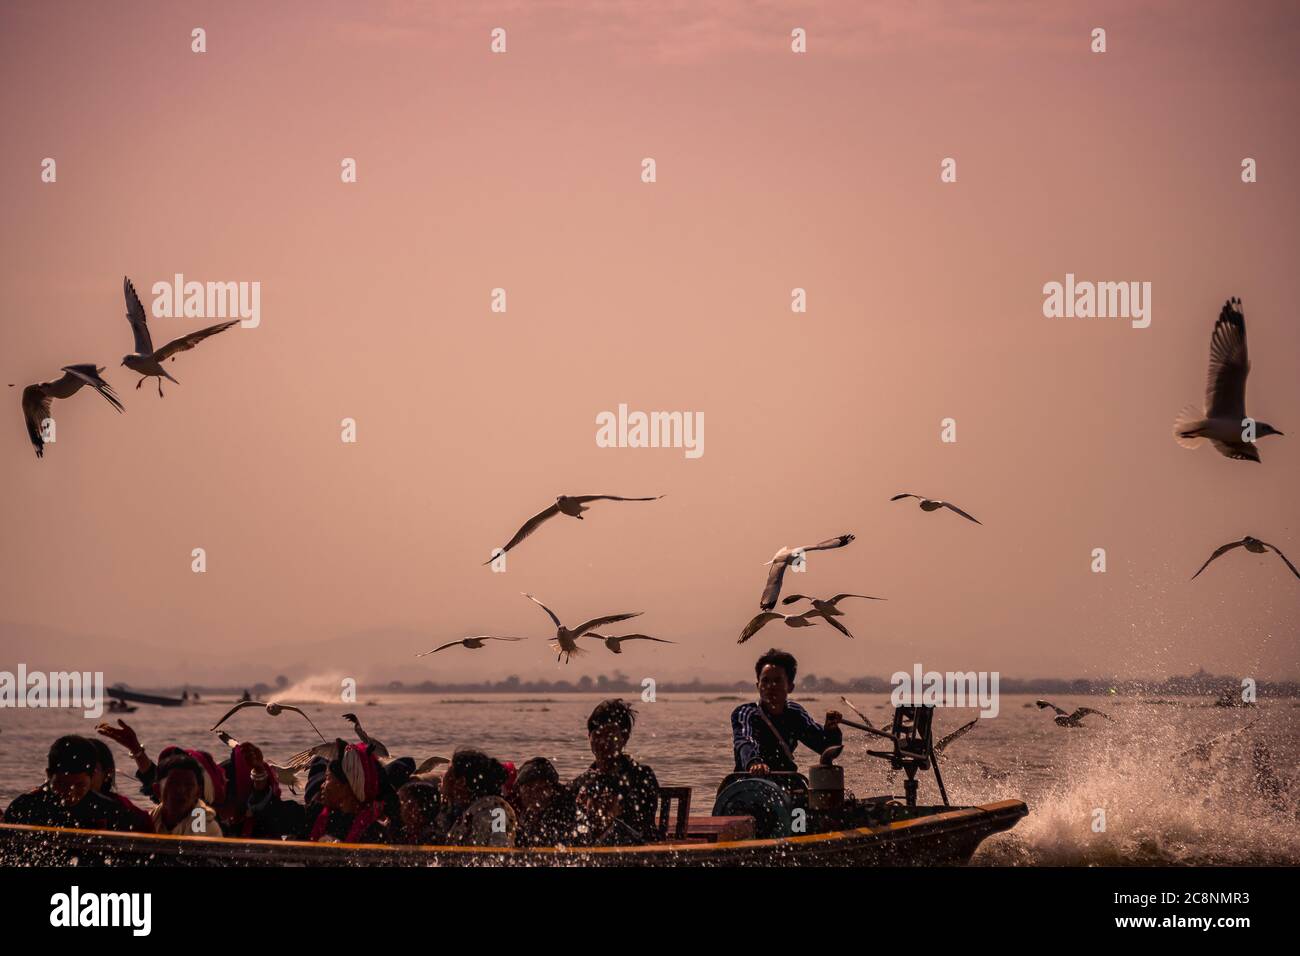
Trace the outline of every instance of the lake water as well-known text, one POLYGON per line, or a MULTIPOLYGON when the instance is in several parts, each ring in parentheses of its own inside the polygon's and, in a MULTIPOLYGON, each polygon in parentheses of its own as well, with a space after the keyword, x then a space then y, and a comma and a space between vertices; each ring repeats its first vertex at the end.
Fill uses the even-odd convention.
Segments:
MULTIPOLYGON (((1209 698, 1158 701, 1064 697, 1054 702, 1068 709, 1085 704, 1108 712, 1114 723, 1090 716, 1084 729, 1061 729, 1025 695, 1002 695, 998 717, 985 720, 946 750, 941 768, 953 803, 972 804, 1014 797, 1026 800, 1031 813, 1014 830, 987 840, 973 862, 986 865, 1053 864, 1300 864, 1299 701, 1267 701, 1251 711, 1217 708, 1209 698), (1213 748, 1209 762, 1176 757, 1186 747, 1259 718, 1253 728, 1213 748), (1094 831, 1097 810, 1105 811, 1105 830, 1094 831), (1262 744, 1272 769, 1260 772, 1262 744)), ((306 691, 282 699, 302 705, 325 734, 352 739, 351 728, 339 715, 354 709, 366 729, 397 755, 450 755, 456 746, 474 746, 517 764, 534 755, 548 756, 567 780, 589 766, 584 720, 601 695, 570 694, 542 696, 398 694, 374 697, 346 706, 306 691)), ((734 696, 661 694, 654 703, 637 703, 639 718, 628 752, 653 767, 662 785, 692 786, 695 813, 708 813, 718 781, 732 769, 729 713, 744 698, 734 696)), ((93 732, 94 723, 74 711, 0 709, 0 805, 43 781, 44 753, 56 735, 93 732)), ((142 707, 126 718, 153 757, 167 744, 209 748, 222 760, 224 747, 208 730, 231 703, 211 701, 183 708, 142 707)), ((260 745, 270 760, 283 759, 317 739, 301 719, 290 712, 275 718, 250 708, 233 717, 226 730, 260 745)), ((859 796, 902 792, 901 779, 889 783, 887 762, 866 756, 867 735, 845 728, 846 785, 859 796)), ((973 710, 939 709, 935 731, 939 737, 977 715, 973 710)), ((847 712, 834 694, 796 697, 818 718, 830 707, 847 712)), ((887 698, 854 700, 879 726, 890 718, 887 698)), ((921 802, 940 802, 930 774, 921 783, 921 802)), ((126 753, 112 743, 121 768, 134 768, 126 753)), ((119 789, 136 799, 135 780, 128 777, 119 789)), ((814 760, 802 747, 795 753, 804 769, 814 760)))

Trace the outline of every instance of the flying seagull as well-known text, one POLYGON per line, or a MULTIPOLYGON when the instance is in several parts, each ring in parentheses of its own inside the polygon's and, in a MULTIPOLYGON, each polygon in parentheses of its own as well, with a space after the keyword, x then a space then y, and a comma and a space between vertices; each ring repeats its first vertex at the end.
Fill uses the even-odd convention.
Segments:
POLYGON ((250 700, 239 702, 213 725, 211 731, 216 732, 222 724, 240 710, 250 707, 259 707, 264 709, 269 716, 278 716, 285 711, 290 711, 298 714, 304 718, 322 740, 326 740, 305 712, 294 705, 275 703, 265 703, 257 701, 250 700))
POLYGON ((134 337, 135 352, 124 357, 121 364, 143 376, 136 385, 137 390, 149 376, 157 377, 159 397, 163 397, 161 382, 163 378, 179 384, 165 369, 162 364, 178 352, 191 349, 201 341, 239 323, 239 319, 230 320, 184 335, 169 342, 157 350, 153 348, 145 311, 129 278, 124 277, 124 292, 127 308, 127 315, 134 337))
POLYGON ((490 564, 498 556, 510 550, 531 534, 545 522, 560 513, 583 521, 582 513, 588 510, 587 503, 600 500, 619 501, 651 501, 661 499, 662 495, 650 497, 637 497, 633 498, 608 495, 594 495, 572 496, 562 495, 557 497, 555 503, 527 520, 514 535, 505 546, 484 564, 490 564))
POLYGON ((941 739, 932 746, 936 753, 942 753, 945 747, 965 734, 979 723, 979 718, 977 717, 941 739))
MULTIPOLYGON (((1240 299, 1231 297, 1223 306, 1212 333, 1204 409, 1199 414, 1194 405, 1188 405, 1174 423, 1174 438, 1182 447, 1195 448, 1207 438, 1220 454, 1231 459, 1260 461, 1256 442, 1243 440, 1246 383, 1250 367, 1248 356, 1245 324, 1240 299)), ((1255 426, 1255 437, 1284 434, 1268 424, 1258 421, 1255 426)))
MULTIPOLYGON (((280 784, 288 787, 296 792, 296 771, 293 767, 281 766, 266 760, 266 767, 274 775, 280 784)), ((236 750, 242 743, 225 731, 217 729, 216 734, 231 750, 236 750)))
POLYGON ((45 441, 42 433, 44 422, 51 417, 51 400, 71 397, 84 386, 90 385, 100 394, 120 413, 125 409, 109 384, 99 375, 104 369, 91 363, 66 366, 61 369, 65 374, 56 380, 27 386, 22 392, 21 404, 29 436, 38 458, 42 458, 45 441))
POLYGON ((1114 720, 1107 715, 1089 707, 1080 707, 1071 714, 1051 703, 1041 699, 1034 702, 1039 709, 1051 708, 1056 714, 1054 721, 1060 727, 1082 727, 1082 718, 1090 714, 1095 714, 1108 720, 1114 720))
POLYGON ((844 547, 853 541, 855 536, 849 532, 810 546, 791 548, 781 547, 767 564, 770 568, 764 589, 761 596, 760 607, 766 611, 773 610, 779 597, 784 575, 788 566, 809 551, 837 549, 844 547))
POLYGON ((574 629, 566 628, 554 613, 531 594, 524 593, 524 596, 544 610, 556 626, 556 639, 550 646, 557 651, 557 663, 562 655, 567 663, 572 655, 584 653, 583 649, 578 647, 577 639, 587 632, 596 628, 630 619, 640 615, 645 612, 622 613, 596 618, 585 622, 574 629))
POLYGON ((417 658, 429 655, 456 646, 462 646, 469 649, 480 649, 485 646, 484 642, 491 640, 509 641, 513 642, 523 640, 525 638, 502 636, 478 635, 446 643, 431 650, 415 655, 417 658))
POLYGON ((947 508, 975 523, 983 525, 980 521, 968 513, 949 502, 926 498, 919 495, 908 493, 901 493, 891 497, 890 501, 895 501, 906 498, 916 498, 919 502, 919 506, 923 511, 932 512, 941 508, 947 508))
POLYGON ((585 636, 602 640, 612 653, 621 654, 622 650, 621 645, 623 641, 642 639, 666 643, 677 643, 670 640, 658 638, 642 634, 632 634, 620 636, 605 636, 590 630, 585 636))
POLYGON ((360 741, 368 745, 370 752, 378 758, 388 758, 390 754, 388 748, 380 741, 370 736, 362 727, 358 719, 354 713, 345 713, 341 717, 351 723, 360 741))
POLYGON ((737 643, 744 643, 769 622, 780 619, 789 627, 808 627, 816 625, 816 621, 810 619, 815 613, 811 611, 796 615, 787 615, 780 612, 769 610, 760 612, 748 622, 738 639, 737 643))
POLYGON ((844 612, 838 609, 837 605, 840 600, 850 597, 854 597, 872 600, 885 600, 885 599, 863 595, 842 593, 836 595, 829 599, 824 600, 799 594, 789 595, 781 601, 784 606, 802 600, 810 601, 814 605, 812 609, 804 613, 809 617, 816 616, 824 618, 827 622, 847 636, 853 637, 847 628, 833 618, 844 616, 844 612))
POLYGON ((1238 547, 1245 547, 1248 551, 1258 554, 1265 554, 1270 549, 1278 555, 1297 578, 1300 578, 1300 572, 1276 546, 1247 535, 1243 539, 1225 544, 1218 548, 1213 553, 1190 580, 1194 580, 1209 564, 1222 555, 1231 550, 1238 547))

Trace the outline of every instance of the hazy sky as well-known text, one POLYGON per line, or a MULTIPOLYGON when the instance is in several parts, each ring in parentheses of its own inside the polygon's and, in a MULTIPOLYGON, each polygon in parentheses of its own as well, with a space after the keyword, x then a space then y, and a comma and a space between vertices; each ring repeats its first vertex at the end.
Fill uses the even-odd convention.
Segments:
MULTIPOLYGON (((6 3, 0 7, 0 277, 5 293, 0 362, 9 407, 0 436, 0 667, 108 667, 108 680, 252 680, 329 670, 366 678, 569 678, 621 669, 631 676, 745 678, 757 653, 774 643, 797 652, 805 672, 843 676, 925 667, 1037 675, 1154 675, 1205 668, 1271 679, 1300 676, 1300 584, 1277 559, 1236 552, 1187 582, 1216 545, 1253 533, 1300 559, 1300 394, 1297 5, 1290 3, 1007 3, 978 4, 520 3, 6 3), (149 308, 153 283, 182 272, 190 280, 261 282, 261 326, 231 330, 178 357, 164 399, 118 363, 133 348, 119 285, 130 274, 149 308), (1181 406, 1202 399, 1212 321, 1227 295, 1243 297, 1254 364, 1246 407, 1289 435, 1261 441, 1262 465, 1177 447, 1170 426, 1181 406), (734 640, 756 608, 771 553, 851 530, 849 549, 815 556, 786 589, 887 596, 848 607, 853 643, 826 627, 795 631, 774 623, 743 647, 734 640), (57 440, 35 459, 19 412, 19 388, 89 360, 100 364, 128 407, 121 417, 89 391, 55 405, 57 440), (571 624, 605 612, 644 610, 632 629, 679 641, 555 664, 547 618, 519 593, 531 590, 571 624), (705 413, 705 451, 596 447, 595 416, 618 407, 705 413), (1043 283, 1079 280, 1151 282, 1152 323, 1043 317, 1043 283), (479 565, 521 522, 561 493, 666 494, 655 504, 596 504, 584 522, 557 518, 512 553, 504 575, 479 565), (416 650, 482 631, 532 640, 414 660, 416 650), (985 525, 887 500, 900 490, 954 500, 985 525), (489 32, 505 27, 508 53, 491 54, 489 32), (807 54, 790 52, 792 28, 807 29, 807 54), (1258 183, 1241 182, 1242 158, 1258 161, 1258 183), (358 182, 340 182, 343 158, 357 159, 358 182), (808 312, 791 313, 793 288, 807 289, 808 312), (489 310, 494 287, 507 289, 507 313, 489 310), (1106 28, 1106 53, 1090 52, 1092 28, 1106 28), (341 419, 356 419, 357 443, 341 442, 341 419), (957 182, 939 181, 944 157, 957 160, 957 182), (193 548, 207 549, 207 573, 191 572, 193 548), (943 418, 956 419, 957 442, 939 441, 943 418), (206 29, 207 53, 191 52, 193 28, 206 29), (57 160, 57 183, 40 181, 45 157, 57 160), (657 182, 640 181, 644 157, 657 161, 657 182), (1097 547, 1107 550, 1107 573, 1089 570, 1097 547)), ((209 321, 153 318, 155 345, 209 321)))

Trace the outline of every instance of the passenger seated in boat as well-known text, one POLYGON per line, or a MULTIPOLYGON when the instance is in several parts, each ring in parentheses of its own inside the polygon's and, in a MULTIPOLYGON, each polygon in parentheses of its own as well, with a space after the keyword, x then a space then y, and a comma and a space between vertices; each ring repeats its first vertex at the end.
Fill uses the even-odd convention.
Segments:
POLYGON ((441 802, 439 786, 427 781, 416 780, 404 783, 397 791, 399 809, 396 825, 390 826, 390 842, 405 845, 430 845, 438 842, 436 824, 441 802))
POLYGON ((571 783, 578 811, 577 843, 587 845, 632 845, 650 842, 654 840, 658 805, 658 784, 653 769, 640 764, 624 752, 635 722, 635 712, 629 704, 619 699, 608 699, 598 705, 588 719, 589 744, 596 761, 571 783))
POLYGON ((111 750, 105 742, 97 737, 91 738, 87 739, 95 750, 96 756, 96 766, 92 778, 92 789, 120 804, 133 821, 131 829, 135 832, 154 833, 153 822, 149 813, 115 790, 115 762, 111 750))
POLYGON ((568 845, 574 842, 577 824, 577 808, 573 790, 563 784, 553 764, 545 757, 536 757, 527 761, 519 768, 510 799, 518 818, 515 846, 523 847, 568 845))
POLYGON ((86 738, 74 735, 57 738, 48 752, 45 785, 13 799, 3 815, 3 822, 7 823, 68 828, 131 831, 134 822, 123 806, 115 800, 95 790, 93 784, 97 758, 95 749, 86 738))
POLYGON ((339 759, 328 763, 320 786, 319 797, 320 810, 309 834, 309 839, 316 842, 375 843, 384 842, 385 831, 381 821, 385 813, 383 768, 364 742, 345 746, 339 759))
POLYGON ((793 772, 799 770, 792 753, 800 742, 819 754, 827 748, 842 743, 842 734, 838 725, 842 715, 836 710, 827 711, 824 726, 818 725, 802 706, 787 699, 795 684, 797 661, 789 652, 771 649, 756 661, 755 669, 759 702, 739 705, 731 715, 736 771, 765 774, 770 771, 793 772))
POLYGON ((215 810, 202 799, 204 778, 208 773, 195 757, 174 747, 171 752, 160 760, 156 775, 161 800, 151 813, 155 832, 184 836, 221 836, 222 832, 215 810))
POLYGON ((501 794, 510 776, 503 764, 480 750, 466 748, 456 750, 442 781, 442 807, 439 814, 437 829, 447 845, 508 847, 514 845, 517 823, 514 810, 501 794))

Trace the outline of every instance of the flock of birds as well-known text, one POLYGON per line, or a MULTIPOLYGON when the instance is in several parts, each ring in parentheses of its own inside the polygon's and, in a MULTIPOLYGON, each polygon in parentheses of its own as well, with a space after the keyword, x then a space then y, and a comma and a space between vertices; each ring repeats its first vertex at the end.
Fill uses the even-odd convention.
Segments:
MULTIPOLYGON (((129 277, 123 277, 123 289, 127 310, 126 315, 133 334, 135 351, 123 357, 121 364, 142 376, 136 384, 137 390, 148 377, 156 378, 159 396, 163 397, 162 378, 180 384, 162 365, 170 359, 174 363, 176 353, 192 349, 200 342, 239 323, 240 319, 233 319, 183 335, 156 349, 153 345, 144 308, 129 277)), ((51 420, 53 399, 68 399, 86 386, 92 386, 119 414, 125 410, 122 402, 102 375, 105 369, 91 362, 62 367, 64 375, 57 379, 27 386, 23 389, 21 403, 26 428, 37 457, 42 459, 47 438, 46 423, 51 420)))

